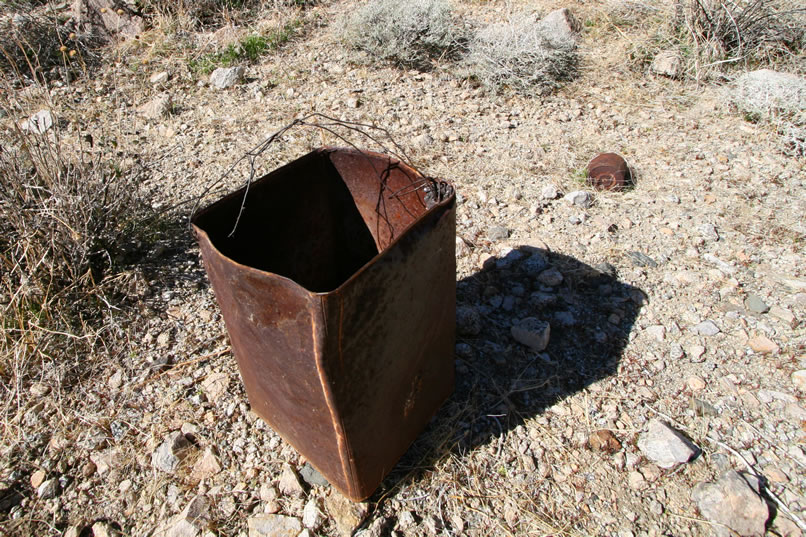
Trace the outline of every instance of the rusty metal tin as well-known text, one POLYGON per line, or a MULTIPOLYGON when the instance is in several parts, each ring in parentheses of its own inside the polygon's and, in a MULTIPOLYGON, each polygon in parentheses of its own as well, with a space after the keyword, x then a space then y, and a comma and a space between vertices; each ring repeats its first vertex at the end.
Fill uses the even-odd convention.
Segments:
POLYGON ((592 159, 588 165, 588 181, 591 186, 598 190, 621 190, 631 184, 631 174, 628 166, 626 162, 620 155, 613 153, 602 153, 592 159))
POLYGON ((454 388, 453 360, 455 316, 455 197, 452 187, 443 182, 440 196, 422 190, 422 176, 412 168, 380 154, 330 148, 316 150, 252 183, 237 227, 230 237, 245 191, 234 192, 196 214, 192 221, 207 271, 223 315, 252 409, 300 452, 342 493, 356 501, 370 496, 454 388))

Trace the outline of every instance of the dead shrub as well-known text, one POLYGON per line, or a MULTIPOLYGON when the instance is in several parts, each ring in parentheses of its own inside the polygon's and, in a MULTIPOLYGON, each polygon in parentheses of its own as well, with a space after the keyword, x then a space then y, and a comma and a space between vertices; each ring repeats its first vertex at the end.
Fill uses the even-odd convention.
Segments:
POLYGON ((37 80, 67 77, 83 72, 98 60, 98 50, 104 44, 99 36, 94 36, 74 30, 67 24, 60 22, 59 17, 46 5, 38 8, 29 5, 30 10, 0 18, 0 72, 18 77, 30 77, 37 80))
POLYGON ((506 22, 493 24, 482 29, 471 38, 466 63, 470 75, 475 77, 486 86, 496 89, 509 88, 519 93, 528 94, 547 93, 559 87, 562 83, 573 79, 577 71, 578 58, 575 40, 553 37, 546 28, 534 20, 534 15, 524 13, 516 16, 506 22))
POLYGON ((804 45, 806 7, 797 7, 789 0, 691 0, 686 7, 685 22, 696 46, 700 62, 706 67, 726 63, 738 63, 743 66, 768 62, 779 55, 797 53, 804 45))
POLYGON ((361 6, 346 23, 345 38, 354 48, 362 50, 373 57, 399 66, 423 69, 429 67, 434 60, 443 57, 451 57, 458 54, 464 41, 464 32, 454 15, 452 5, 446 0, 415 0, 411 2, 397 2, 393 0, 370 0, 361 6))

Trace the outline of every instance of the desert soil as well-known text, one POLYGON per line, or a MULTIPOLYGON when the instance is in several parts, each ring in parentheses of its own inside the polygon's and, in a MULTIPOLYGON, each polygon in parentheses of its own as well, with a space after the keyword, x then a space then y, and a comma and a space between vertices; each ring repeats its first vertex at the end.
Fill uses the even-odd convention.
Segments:
MULTIPOLYGON (((419 169, 452 182, 457 190, 457 302, 460 309, 456 354, 457 390, 374 495, 362 506, 347 505, 327 483, 295 481, 306 461, 251 411, 215 299, 187 225, 188 204, 175 209, 175 228, 132 273, 140 289, 140 312, 127 349, 66 392, 47 376, 25 389, 34 394, 4 434, 0 478, 22 496, 0 523, 0 535, 31 531, 38 535, 121 533, 125 535, 260 535, 253 521, 273 512, 305 521, 312 535, 516 535, 708 536, 724 529, 701 512, 692 494, 697 484, 714 482, 730 468, 762 477, 769 510, 768 534, 801 535, 793 518, 806 519, 806 384, 795 372, 806 368, 806 295, 804 163, 783 154, 773 128, 745 121, 725 104, 729 87, 671 80, 629 68, 625 52, 631 37, 607 26, 606 2, 538 2, 543 10, 568 6, 585 25, 579 40, 580 77, 550 96, 527 97, 489 91, 453 75, 451 64, 437 62, 429 72, 408 71, 364 61, 338 39, 338 17, 352 9, 352 1, 321 5, 308 12, 304 36, 246 69, 246 81, 223 91, 199 82, 180 60, 166 56, 130 68, 142 50, 121 48, 98 73, 50 88, 49 99, 65 137, 91 133, 98 144, 132 166, 145 165, 152 171, 143 186, 158 209, 194 200, 239 156, 291 120, 311 112, 385 127, 419 169), (690 461, 664 469, 637 445, 653 420, 665 421, 697 447, 690 461), (632 169, 636 186, 623 192, 596 192, 584 183, 585 164, 600 152, 621 153, 632 169), (538 353, 513 339, 510 328, 528 316, 551 322, 550 343, 538 353), (193 442, 173 472, 160 470, 153 455, 176 430, 193 442), (171 96, 174 111, 153 120, 137 110, 163 93, 171 96), (571 204, 562 195, 581 190, 591 192, 590 207, 571 204), (40 497, 37 486, 55 478, 58 492, 40 497), (148 79, 162 70, 169 78, 155 85, 148 79), (558 270, 541 276, 536 266, 558 270)), ((305 130, 291 132, 259 164, 269 170, 333 139, 305 130)), ((459 9, 478 20, 493 19, 510 8, 502 2, 465 2, 459 9)), ((225 42, 247 29, 230 29, 192 38, 225 42)), ((245 177, 230 175, 223 187, 234 189, 245 177)), ((32 96, 30 114, 45 104, 32 96)))

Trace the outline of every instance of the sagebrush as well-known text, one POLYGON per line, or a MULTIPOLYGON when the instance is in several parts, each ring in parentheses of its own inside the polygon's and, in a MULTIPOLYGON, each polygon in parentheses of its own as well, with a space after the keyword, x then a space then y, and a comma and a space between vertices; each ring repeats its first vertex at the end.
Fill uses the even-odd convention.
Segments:
POLYGON ((354 47, 364 51, 374 57, 403 67, 427 68, 438 58, 456 56, 461 50, 465 37, 465 33, 454 13, 452 5, 447 0, 415 0, 411 2, 397 2, 393 0, 370 0, 360 7, 347 22, 345 33, 346 40, 354 47))

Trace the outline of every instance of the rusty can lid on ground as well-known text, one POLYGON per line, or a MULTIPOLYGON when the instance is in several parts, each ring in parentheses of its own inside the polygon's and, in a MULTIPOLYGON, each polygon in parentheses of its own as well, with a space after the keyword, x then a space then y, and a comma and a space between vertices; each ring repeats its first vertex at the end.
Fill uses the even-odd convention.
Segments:
POLYGON ((622 190, 631 184, 632 180, 630 169, 623 157, 615 153, 602 153, 590 161, 587 168, 589 184, 598 190, 622 190))

